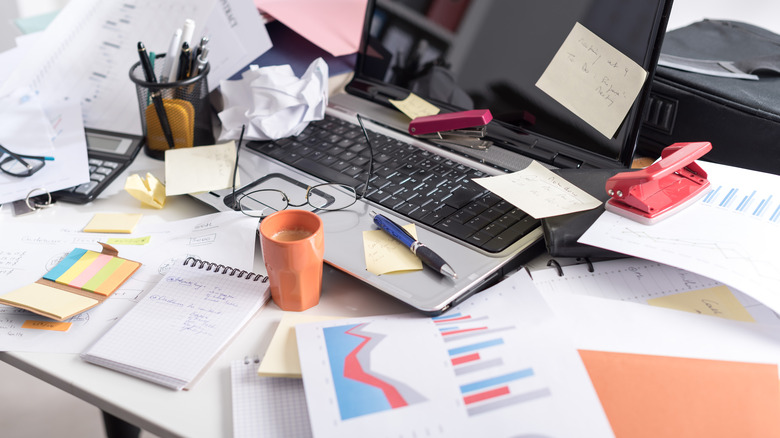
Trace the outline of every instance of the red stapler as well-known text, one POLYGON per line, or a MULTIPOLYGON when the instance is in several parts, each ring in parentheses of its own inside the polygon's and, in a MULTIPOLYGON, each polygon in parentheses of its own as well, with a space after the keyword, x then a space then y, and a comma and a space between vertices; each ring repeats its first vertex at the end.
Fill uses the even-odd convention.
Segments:
POLYGON ((609 179, 605 188, 610 197, 605 206, 607 210, 645 224, 653 224, 692 204, 702 196, 710 185, 705 171, 694 161, 712 149, 710 142, 693 142, 691 143, 675 143, 664 149, 660 160, 642 170, 619 173, 609 179))
POLYGON ((487 132, 486 126, 492 119, 492 115, 488 109, 481 109, 419 117, 412 120, 409 124, 408 132, 415 136, 430 139, 435 142, 444 144, 448 143, 478 149, 486 149, 493 143, 483 139, 487 132))

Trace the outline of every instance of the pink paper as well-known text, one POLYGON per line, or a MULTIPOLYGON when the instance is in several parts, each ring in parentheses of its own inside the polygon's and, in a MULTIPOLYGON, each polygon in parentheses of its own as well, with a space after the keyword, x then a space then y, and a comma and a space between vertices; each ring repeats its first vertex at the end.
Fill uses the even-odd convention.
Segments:
POLYGON ((359 47, 365 15, 366 0, 254 0, 256 7, 284 24, 288 27, 334 56, 341 56, 355 53, 359 47))

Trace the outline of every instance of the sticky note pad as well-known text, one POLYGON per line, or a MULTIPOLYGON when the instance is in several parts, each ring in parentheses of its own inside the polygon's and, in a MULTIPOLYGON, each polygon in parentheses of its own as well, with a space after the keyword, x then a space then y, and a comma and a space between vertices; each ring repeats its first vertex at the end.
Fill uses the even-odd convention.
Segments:
POLYGON ((107 233, 123 233, 127 234, 131 233, 140 220, 142 216, 141 214, 107 213, 96 213, 91 220, 83 230, 84 232, 107 233))
POLYGON ((338 318, 326 316, 302 314, 295 312, 285 312, 274 334, 270 344, 257 371, 258 375, 262 376, 296 378, 300 378, 302 374, 294 329, 296 324, 324 321, 338 318))
POLYGON ((49 286, 38 283, 33 283, 0 296, 0 302, 17 307, 28 309, 38 309, 44 313, 57 319, 63 319, 98 304, 98 300, 65 291, 49 286))
POLYGON ((140 267, 140 263, 92 251, 81 249, 75 249, 58 264, 43 276, 43 279, 107 296, 112 293, 123 283, 140 267))

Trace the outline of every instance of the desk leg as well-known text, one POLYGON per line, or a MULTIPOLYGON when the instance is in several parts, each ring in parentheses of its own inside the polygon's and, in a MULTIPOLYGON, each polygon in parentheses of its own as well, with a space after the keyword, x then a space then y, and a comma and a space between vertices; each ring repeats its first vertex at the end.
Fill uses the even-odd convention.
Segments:
POLYGON ((104 425, 107 438, 138 438, 142 429, 131 424, 104 411, 102 411, 104 425))

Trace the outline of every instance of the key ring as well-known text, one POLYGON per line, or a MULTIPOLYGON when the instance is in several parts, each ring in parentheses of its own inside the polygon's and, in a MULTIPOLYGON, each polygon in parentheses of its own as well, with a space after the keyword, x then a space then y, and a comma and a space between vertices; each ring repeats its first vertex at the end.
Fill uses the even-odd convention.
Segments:
POLYGON ((35 211, 46 208, 50 207, 52 204, 52 198, 50 193, 44 189, 40 188, 37 188, 30 191, 25 199, 25 203, 31 211, 35 211), (36 197, 45 194, 47 195, 47 200, 43 203, 37 202, 34 198, 33 194, 38 191, 43 192, 39 195, 34 196, 36 197))

